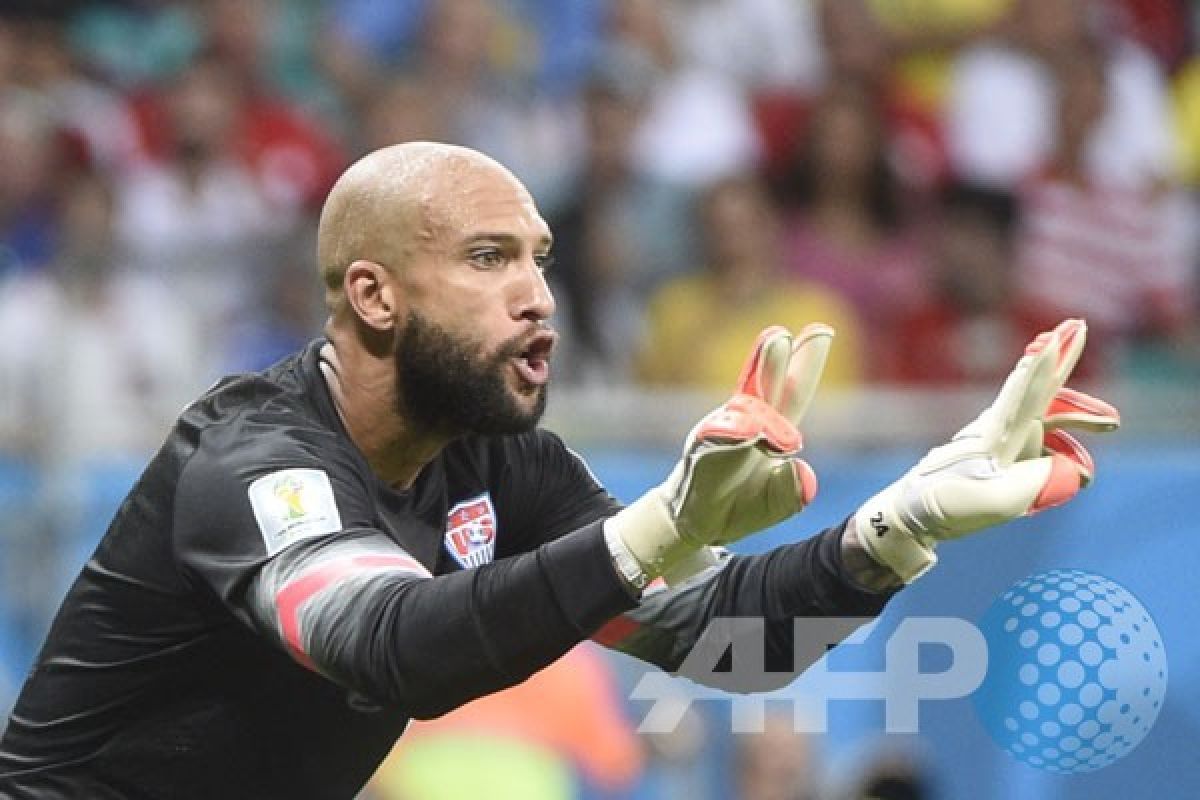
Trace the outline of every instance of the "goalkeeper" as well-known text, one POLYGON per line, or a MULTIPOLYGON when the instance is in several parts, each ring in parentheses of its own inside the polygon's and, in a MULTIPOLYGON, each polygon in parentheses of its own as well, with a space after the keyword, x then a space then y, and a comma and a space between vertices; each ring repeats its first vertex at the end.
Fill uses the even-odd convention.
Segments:
POLYGON ((0 741, 0 798, 353 798, 412 718, 426 718, 519 682, 590 636, 668 669, 676 669, 711 618, 752 616, 767 620, 767 669, 791 669, 793 617, 877 614, 893 591, 934 566, 938 543, 1066 501, 1092 478, 1092 460, 1066 428, 1115 428, 1116 410, 1062 387, 1084 344, 1084 324, 1070 320, 1032 344, 988 411, 834 529, 759 557, 728 556, 718 548, 800 512, 816 494, 815 473, 799 458, 801 421, 814 394, 833 331, 823 325, 764 331, 754 346, 731 399, 699 422, 687 438, 680 462, 662 484, 623 509, 557 437, 536 427, 546 399, 554 304, 544 279, 552 238, 526 190, 507 170, 475 151, 416 142, 374 152, 353 165, 334 186, 321 215, 317 254, 331 315, 323 338, 263 373, 226 379, 185 410, 65 598, 0 741))

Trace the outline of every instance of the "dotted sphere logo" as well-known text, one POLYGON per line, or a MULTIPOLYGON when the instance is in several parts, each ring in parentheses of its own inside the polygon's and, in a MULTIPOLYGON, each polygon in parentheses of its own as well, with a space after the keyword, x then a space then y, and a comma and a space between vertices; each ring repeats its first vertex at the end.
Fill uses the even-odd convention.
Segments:
POLYGON ((1128 590, 1107 578, 1078 570, 1054 570, 1029 576, 1013 585, 986 612, 979 626, 989 646, 987 678, 972 697, 978 716, 994 740, 1016 758, 1032 766, 1057 773, 1083 773, 1107 766, 1130 752, 1146 736, 1156 720, 1164 699, 1167 680, 1166 654, 1161 635, 1146 609, 1128 590))

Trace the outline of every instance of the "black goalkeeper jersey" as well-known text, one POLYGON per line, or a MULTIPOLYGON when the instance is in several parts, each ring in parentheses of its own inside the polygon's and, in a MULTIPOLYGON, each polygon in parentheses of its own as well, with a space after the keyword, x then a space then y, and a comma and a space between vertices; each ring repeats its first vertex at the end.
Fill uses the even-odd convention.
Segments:
POLYGON ((589 635, 668 669, 675 667, 712 616, 760 615, 770 621, 768 657, 790 660, 792 616, 877 613, 887 597, 859 591, 842 574, 836 548, 840 528, 766 556, 727 558, 721 568, 684 588, 650 593, 638 603, 615 571, 603 539, 602 522, 619 508, 578 457, 549 432, 459 439, 439 453, 408 491, 397 491, 378 480, 343 428, 320 371, 321 340, 263 373, 227 379, 186 410, 121 507, 104 538, 67 594, 0 740, 0 798, 245 799, 353 798, 413 717, 434 717, 478 696, 518 683, 589 635))

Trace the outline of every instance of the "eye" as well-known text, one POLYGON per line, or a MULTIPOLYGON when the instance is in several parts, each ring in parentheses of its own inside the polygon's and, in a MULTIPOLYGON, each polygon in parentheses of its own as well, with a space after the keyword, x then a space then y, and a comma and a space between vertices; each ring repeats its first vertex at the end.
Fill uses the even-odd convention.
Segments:
POLYGON ((490 248, 480 248, 470 251, 468 255, 469 261, 475 266, 482 269, 497 269, 504 266, 507 260, 505 254, 498 248, 488 247, 490 248))
POLYGON ((555 262, 555 257, 550 254, 543 254, 539 255, 535 255, 534 258, 535 263, 540 271, 545 272, 553 266, 555 262))

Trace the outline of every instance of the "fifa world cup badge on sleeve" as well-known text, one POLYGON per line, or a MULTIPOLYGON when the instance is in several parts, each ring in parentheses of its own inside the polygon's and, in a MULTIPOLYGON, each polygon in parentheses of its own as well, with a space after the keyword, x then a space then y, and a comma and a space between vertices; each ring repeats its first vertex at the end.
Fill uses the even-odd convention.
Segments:
POLYGON ((494 559, 496 531, 496 516, 489 493, 484 493, 474 498, 455 504, 448 513, 445 540, 446 549, 459 565, 465 569, 480 566, 490 562, 494 559))
POLYGON ((289 546, 304 539, 337 532, 342 526, 330 481, 325 472, 315 469, 285 469, 257 478, 249 487, 248 492, 251 505, 269 556, 274 555, 289 546))

